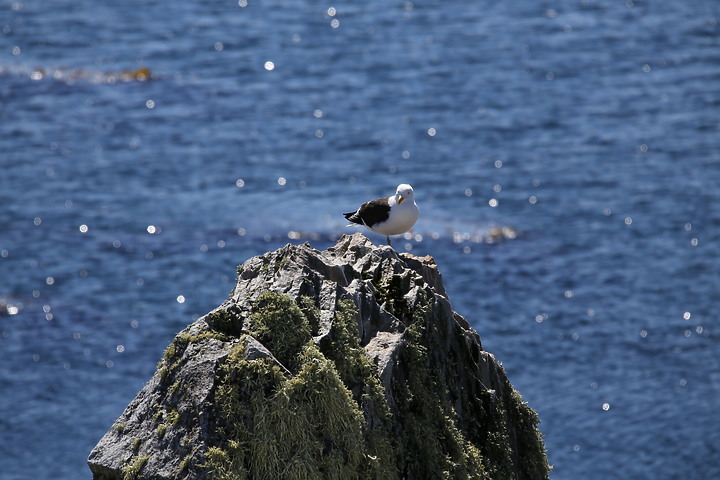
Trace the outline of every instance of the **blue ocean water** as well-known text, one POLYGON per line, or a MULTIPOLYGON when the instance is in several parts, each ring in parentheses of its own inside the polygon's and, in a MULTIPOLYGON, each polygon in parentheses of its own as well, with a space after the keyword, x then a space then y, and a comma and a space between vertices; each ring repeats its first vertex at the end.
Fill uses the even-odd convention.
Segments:
POLYGON ((88 479, 87 454, 153 373, 165 347, 180 329, 225 300, 233 285, 236 266, 251 256, 305 240, 323 250, 349 230, 340 214, 405 182, 413 184, 422 215, 413 234, 393 242, 397 249, 436 258, 453 305, 480 333, 485 348, 502 361, 513 384, 539 413, 555 479, 720 479, 720 4, 714 1, 654 2, 627 0, 479 2, 282 2, 270 0, 196 2, 0 1, 0 475, 4 479, 88 479))

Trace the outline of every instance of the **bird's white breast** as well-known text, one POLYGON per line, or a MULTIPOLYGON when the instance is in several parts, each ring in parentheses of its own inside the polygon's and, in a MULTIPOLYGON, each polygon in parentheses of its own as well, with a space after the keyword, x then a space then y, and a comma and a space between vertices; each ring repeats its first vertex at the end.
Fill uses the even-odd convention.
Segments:
MULTIPOLYGON (((391 204, 392 209, 389 218, 384 222, 375 225, 370 229, 377 233, 388 236, 393 235, 398 235, 406 232, 411 229, 416 222, 419 216, 419 210, 417 206, 414 202, 406 202, 391 204)), ((395 199, 391 197, 389 203, 395 199)))

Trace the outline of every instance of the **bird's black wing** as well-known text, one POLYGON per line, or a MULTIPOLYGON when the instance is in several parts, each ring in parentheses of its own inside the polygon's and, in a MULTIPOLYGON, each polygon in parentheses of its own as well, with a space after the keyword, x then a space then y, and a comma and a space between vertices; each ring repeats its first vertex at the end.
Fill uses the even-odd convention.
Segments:
POLYGON ((356 211, 343 214, 345 218, 351 222, 369 227, 385 221, 389 218, 390 206, 388 202, 388 197, 385 197, 366 202, 356 211))

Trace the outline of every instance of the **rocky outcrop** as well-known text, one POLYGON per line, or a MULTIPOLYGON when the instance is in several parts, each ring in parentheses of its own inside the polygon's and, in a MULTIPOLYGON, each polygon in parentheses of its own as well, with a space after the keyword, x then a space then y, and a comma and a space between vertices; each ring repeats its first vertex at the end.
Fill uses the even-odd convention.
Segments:
POLYGON ((546 479, 549 469, 536 416, 510 384, 500 364, 482 346, 478 335, 463 317, 453 311, 433 258, 399 254, 387 246, 375 246, 361 234, 341 237, 336 246, 320 252, 307 245, 288 246, 247 261, 238 268, 237 286, 227 301, 180 332, 167 349, 156 373, 89 455, 89 465, 95 479, 409 479, 546 479))

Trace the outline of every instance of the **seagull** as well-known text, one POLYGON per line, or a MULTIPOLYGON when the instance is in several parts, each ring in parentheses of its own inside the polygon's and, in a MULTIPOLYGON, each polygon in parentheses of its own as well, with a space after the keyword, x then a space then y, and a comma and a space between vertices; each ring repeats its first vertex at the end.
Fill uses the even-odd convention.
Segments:
POLYGON ((388 245, 392 244, 389 236, 402 234, 411 229, 418 219, 419 210, 414 200, 413 188, 408 184, 399 184, 394 195, 373 200, 363 203, 356 211, 342 214, 352 223, 348 226, 355 224, 362 225, 374 232, 386 236, 388 245))

